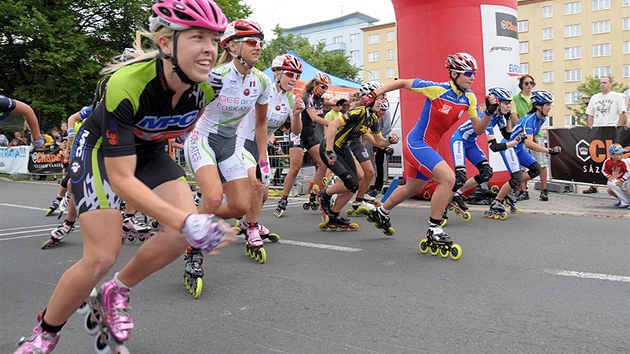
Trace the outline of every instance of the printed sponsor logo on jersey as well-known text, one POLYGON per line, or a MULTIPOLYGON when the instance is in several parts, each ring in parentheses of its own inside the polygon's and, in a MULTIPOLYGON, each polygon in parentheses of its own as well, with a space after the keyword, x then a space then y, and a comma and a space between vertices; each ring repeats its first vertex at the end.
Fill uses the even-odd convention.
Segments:
POLYGON ((228 174, 235 173, 244 169, 244 165, 241 163, 239 163, 232 166, 225 171, 227 175, 228 174))
POLYGON ((83 130, 83 132, 80 136, 78 146, 77 144, 75 155, 77 158, 81 158, 85 147, 87 137, 89 136, 90 132, 86 130, 83 130))
POLYGON ((512 47, 504 46, 493 46, 489 51, 489 52, 500 51, 504 51, 509 52, 513 50, 513 48, 512 47))
POLYGON ((509 63, 507 75, 514 77, 519 77, 520 75, 520 65, 518 64, 510 64, 509 63))
POLYGON ((200 144, 199 133, 197 130, 193 130, 190 135, 188 139, 190 154, 193 161, 194 162, 201 160, 201 155, 199 149, 200 149, 199 144, 200 144))
POLYGON ((249 96, 250 94, 250 90, 247 88, 245 88, 243 92, 244 97, 245 96, 249 96))
POLYGON ((78 174, 77 173, 80 169, 80 165, 77 161, 72 162, 72 163, 70 168, 74 174, 78 174))
POLYGON ((498 12, 495 14, 496 20, 496 31, 497 36, 511 37, 512 38, 518 39, 518 33, 517 18, 510 14, 498 12))
POLYGON ((118 140, 117 127, 115 122, 113 118, 108 119, 108 128, 106 131, 106 136, 110 145, 118 145, 118 140))
POLYGON ((275 108, 276 111, 280 111, 282 107, 280 105, 276 105, 275 108))
POLYGON ((450 106, 446 104, 444 104, 438 111, 444 114, 448 115, 450 111, 453 107, 450 106))
POLYGON ((221 94, 231 95, 235 95, 237 91, 237 88, 233 87, 226 87, 228 88, 224 88, 221 90, 221 94))
POLYGON ((250 81, 249 87, 256 87, 256 81, 250 81))
POLYGON ((146 131, 158 131, 176 127, 183 128, 188 128, 194 121, 197 116, 199 111, 195 110, 183 115, 167 116, 162 117, 152 116, 146 116, 140 121, 135 125, 138 127, 146 131))

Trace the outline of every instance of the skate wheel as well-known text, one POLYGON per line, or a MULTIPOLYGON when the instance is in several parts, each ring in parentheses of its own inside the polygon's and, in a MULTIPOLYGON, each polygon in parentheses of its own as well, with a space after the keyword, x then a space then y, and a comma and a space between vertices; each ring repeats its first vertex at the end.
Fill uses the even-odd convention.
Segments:
POLYGON ((490 217, 490 215, 488 211, 484 211, 482 215, 483 215, 484 218, 486 218, 490 217))
POLYGON ((308 203, 303 203, 303 205, 302 205, 304 210, 309 210, 310 208, 310 204, 308 203))
POLYGON ((428 253, 429 249, 429 245, 427 239, 422 239, 419 244, 419 248, 421 253, 425 254, 428 253))
POLYGON ((383 233, 387 236, 392 236, 396 233, 395 232, 394 228, 390 227, 386 229, 383 229, 383 233))
POLYGON ((511 211, 512 214, 517 214, 518 212, 518 208, 517 206, 513 206, 510 211, 511 211))
POLYGON ((471 220, 471 216, 470 212, 466 211, 463 215, 462 213, 462 220, 466 222, 470 221, 471 220))
POLYGON ((89 335, 95 335, 100 331, 100 327, 98 321, 100 320, 100 316, 91 309, 89 305, 85 304, 88 310, 85 314, 84 317, 84 328, 89 335))
POLYGON ((365 216, 367 221, 373 223, 375 223, 375 221, 372 217, 371 213, 369 213, 365 216))
POLYGON ((506 214, 508 213, 501 213, 500 215, 496 215, 495 218, 498 219, 502 220, 506 220, 508 215, 506 214))
POLYGON ((356 213, 358 216, 365 215, 369 214, 370 212, 370 211, 367 207, 361 206, 358 209, 357 207, 356 213))
POLYGON ((282 217, 282 216, 284 212, 284 210, 282 209, 276 209, 274 212, 274 216, 276 216, 278 218, 282 217))
POLYGON ((346 216, 353 216, 354 212, 354 209, 347 209, 346 212, 346 216))
POLYGON ((121 244, 125 244, 127 240, 123 235, 121 242, 121 244))
MULTIPOLYGON (((80 315, 84 315, 89 312, 90 307, 86 301, 84 301, 81 305, 76 311, 76 313, 80 315)), ((41 319, 37 319, 40 321, 41 321, 41 319)))
POLYGON ((383 229, 381 225, 376 222, 374 222, 374 226, 378 229, 383 229))
POLYGON ((270 240, 272 242, 277 242, 281 239, 279 235, 274 233, 270 233, 266 238, 270 240))
POLYGON ((323 231, 324 231, 328 228, 326 227, 327 225, 327 224, 323 222, 318 224, 318 228, 323 231))
POLYGON ((129 243, 133 244, 136 243, 137 240, 136 237, 131 237, 127 240, 129 240, 129 243))
POLYGON ((496 194, 500 191, 500 187, 496 185, 491 186, 491 189, 490 189, 492 193, 496 194))
POLYGON ((45 249, 53 245, 54 243, 55 242, 51 239, 46 240, 41 246, 41 249, 45 249))
POLYGON ((256 251, 256 260, 257 260, 262 264, 264 264, 266 261, 266 253, 265 249, 261 247, 257 250, 256 251))
POLYGON ((443 258, 448 258, 450 254, 450 250, 445 246, 444 246, 440 248, 440 256, 443 258))
POLYGON ((328 215, 327 214, 323 214, 322 218, 322 222, 327 224, 328 222, 329 224, 330 219, 328 215))
POLYGON ((158 229, 159 227, 159 222, 157 220, 153 220, 151 223, 151 227, 155 229, 158 229))
POLYGON ((187 290, 191 289, 190 288, 190 286, 188 282, 187 276, 188 275, 184 274, 184 278, 183 283, 187 290))
POLYGON ((360 227, 359 226, 357 223, 351 223, 350 225, 349 223, 349 228, 351 231, 355 231, 359 230, 360 227))
POLYGON ((233 226, 232 229, 236 231, 239 235, 244 233, 243 229, 239 226, 233 226))
POLYGON ((142 242, 146 241, 147 238, 145 237, 138 237, 138 239, 137 237, 138 241, 142 242))
POLYGON ((440 247, 436 243, 432 243, 430 247, 430 252, 432 256, 436 256, 438 255, 440 251, 440 247))
POLYGON ((311 210, 315 211, 318 210, 319 206, 319 205, 314 204, 312 205, 311 206, 311 210))
POLYGON ((195 278, 195 281, 194 281, 190 290, 190 292, 192 295, 194 299, 198 299, 200 296, 202 291, 203 285, 202 278, 195 278))
POLYGON ((440 226, 444 227, 444 225, 445 227, 448 221, 448 218, 443 218, 441 221, 441 222, 440 226))
POLYGON ((460 246, 458 244, 454 244, 451 246, 450 253, 451 259, 455 260, 459 260, 460 259, 462 254, 462 250, 460 246))

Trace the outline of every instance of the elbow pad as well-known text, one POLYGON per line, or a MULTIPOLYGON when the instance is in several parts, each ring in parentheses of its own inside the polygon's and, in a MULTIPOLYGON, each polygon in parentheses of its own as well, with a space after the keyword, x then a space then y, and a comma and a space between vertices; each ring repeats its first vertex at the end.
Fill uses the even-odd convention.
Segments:
POLYGON ((510 139, 511 135, 511 132, 507 132, 507 128, 505 127, 504 127, 500 129, 502 136, 506 139, 510 139))
POLYGON ((490 149, 494 152, 498 152, 507 149, 507 145, 504 143, 497 143, 496 139, 492 139, 489 143, 489 145, 490 149))

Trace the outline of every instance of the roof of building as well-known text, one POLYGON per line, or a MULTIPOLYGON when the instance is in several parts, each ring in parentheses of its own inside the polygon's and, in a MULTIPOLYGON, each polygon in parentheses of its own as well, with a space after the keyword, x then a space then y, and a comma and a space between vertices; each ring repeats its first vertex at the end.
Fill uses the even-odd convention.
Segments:
POLYGON ((342 23, 347 20, 357 18, 363 22, 372 23, 377 22, 380 20, 359 12, 355 12, 353 13, 336 18, 324 21, 313 23, 295 27, 289 28, 284 28, 285 32, 297 31, 305 29, 312 27, 324 26, 339 23, 339 27, 344 27, 348 25, 342 23))

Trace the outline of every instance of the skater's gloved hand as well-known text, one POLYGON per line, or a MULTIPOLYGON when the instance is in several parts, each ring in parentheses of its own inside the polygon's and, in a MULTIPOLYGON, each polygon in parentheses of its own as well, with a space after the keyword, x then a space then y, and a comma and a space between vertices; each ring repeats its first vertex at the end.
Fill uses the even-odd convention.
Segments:
POLYGON ((264 184, 268 186, 270 184, 271 180, 272 177, 270 168, 269 163, 268 161, 259 161, 258 163, 256 173, 257 171, 257 178, 264 184))
POLYGON ((366 94, 361 97, 362 103, 365 107, 370 108, 372 108, 377 97, 377 96, 374 91, 373 91, 366 94))
POLYGON ((190 245, 212 255, 219 253, 215 250, 225 247, 236 240, 236 232, 228 223, 212 214, 189 214, 185 221, 181 231, 183 233, 190 245))
POLYGON ((561 147, 559 146, 555 146, 551 148, 549 148, 549 155, 556 155, 560 153, 561 151, 561 147))
POLYGON ((385 155, 390 156, 392 156, 394 152, 394 149, 390 147, 386 147, 384 150, 385 155))
POLYGON ((393 134, 388 137, 388 140, 391 145, 392 144, 397 144, 399 141, 399 139, 397 135, 393 134))
POLYGON ((522 142, 526 140, 527 136, 527 134, 523 132, 522 132, 514 139, 516 142, 520 144, 522 142))
POLYGON ((498 106, 498 100, 495 95, 490 94, 486 96, 486 109, 485 113, 488 115, 492 115, 494 113, 498 106))
POLYGON ((44 146, 45 142, 45 138, 42 136, 41 135, 40 139, 34 140, 32 140, 32 145, 36 148, 42 148, 44 146))
POLYGON ((326 150, 326 156, 328 160, 331 165, 334 164, 337 158, 337 156, 334 150, 326 150))

